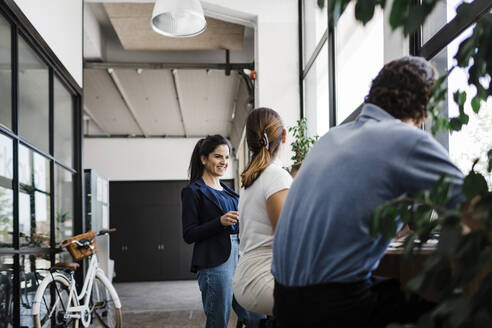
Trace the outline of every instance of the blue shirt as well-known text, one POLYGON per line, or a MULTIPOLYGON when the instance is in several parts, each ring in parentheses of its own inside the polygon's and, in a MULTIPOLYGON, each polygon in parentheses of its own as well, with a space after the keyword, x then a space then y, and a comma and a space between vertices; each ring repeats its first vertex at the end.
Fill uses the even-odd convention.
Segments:
POLYGON ((378 265, 390 241, 381 237, 374 239, 369 234, 369 216, 376 207, 404 193, 411 193, 430 189, 443 173, 452 178, 451 199, 450 206, 456 205, 462 200, 461 187, 463 176, 456 166, 452 164, 446 150, 426 132, 402 122, 375 105, 365 104, 357 120, 332 129, 317 141, 305 160, 290 189, 276 229, 273 252, 272 273, 279 283, 286 286, 304 286, 335 282, 353 282, 367 279, 378 265))
MULTIPOLYGON (((222 190, 218 190, 207 186, 212 192, 215 196, 226 213, 230 211, 237 211, 237 200, 227 193, 225 189, 222 190)), ((236 223, 235 225, 227 227, 231 234, 238 234, 239 232, 239 223, 236 223)))

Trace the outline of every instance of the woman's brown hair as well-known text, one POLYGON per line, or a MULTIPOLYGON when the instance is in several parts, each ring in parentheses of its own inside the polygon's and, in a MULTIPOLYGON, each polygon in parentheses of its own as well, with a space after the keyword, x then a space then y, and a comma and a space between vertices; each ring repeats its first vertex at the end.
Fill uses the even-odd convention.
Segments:
POLYGON ((272 109, 268 108, 257 108, 252 111, 247 118, 246 129, 246 137, 248 148, 252 153, 252 157, 251 161, 241 175, 241 183, 244 188, 251 186, 254 182, 268 166, 277 153, 280 145, 282 141, 284 128, 280 117, 278 113, 272 109))

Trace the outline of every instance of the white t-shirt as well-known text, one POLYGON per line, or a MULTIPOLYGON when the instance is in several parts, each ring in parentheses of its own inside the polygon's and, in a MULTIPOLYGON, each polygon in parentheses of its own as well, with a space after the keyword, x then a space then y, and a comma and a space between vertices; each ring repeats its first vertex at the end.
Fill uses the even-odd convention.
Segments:
POLYGON ((240 243, 239 250, 241 255, 259 247, 273 247, 273 228, 267 212, 267 199, 277 192, 289 188, 292 182, 292 178, 288 172, 282 168, 278 161, 273 161, 247 189, 242 189, 238 205, 240 221, 240 243))

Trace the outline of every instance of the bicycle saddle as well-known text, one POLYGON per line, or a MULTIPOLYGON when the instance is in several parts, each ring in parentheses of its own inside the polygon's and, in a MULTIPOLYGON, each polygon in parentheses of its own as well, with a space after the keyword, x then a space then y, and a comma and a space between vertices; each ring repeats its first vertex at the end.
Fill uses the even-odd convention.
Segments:
POLYGON ((50 269, 54 271, 58 270, 71 271, 76 271, 80 266, 81 265, 75 262, 58 262, 50 269))

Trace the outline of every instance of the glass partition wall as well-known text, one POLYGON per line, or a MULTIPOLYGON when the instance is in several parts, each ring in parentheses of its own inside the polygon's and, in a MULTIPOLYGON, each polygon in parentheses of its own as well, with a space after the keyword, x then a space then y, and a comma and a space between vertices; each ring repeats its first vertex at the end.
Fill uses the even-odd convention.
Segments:
POLYGON ((80 148, 81 143, 80 130, 80 89, 27 20, 11 7, 2 3, 0 7, 0 202, 0 327, 33 327, 31 312, 32 300, 39 280, 47 273, 46 269, 54 263, 57 247, 61 241, 82 230, 82 206, 80 148))

